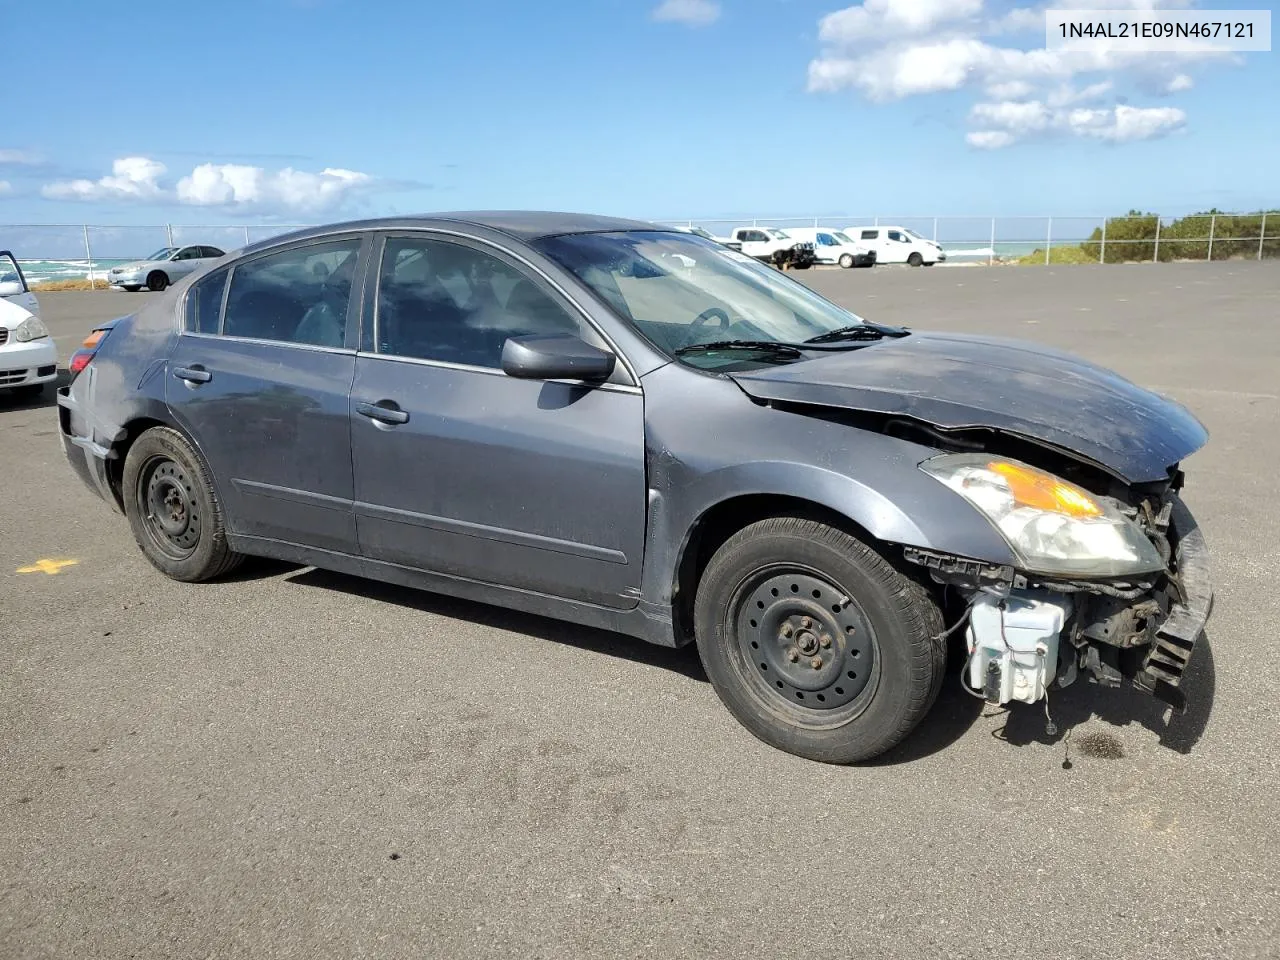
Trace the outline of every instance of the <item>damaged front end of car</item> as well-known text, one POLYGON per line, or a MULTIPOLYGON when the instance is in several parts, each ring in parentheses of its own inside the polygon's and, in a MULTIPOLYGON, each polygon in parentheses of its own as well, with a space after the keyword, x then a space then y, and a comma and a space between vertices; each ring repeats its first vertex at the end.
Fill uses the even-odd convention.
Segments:
POLYGON ((1105 495, 1019 461, 983 453, 943 454, 920 465, 983 512, 1008 541, 1018 565, 997 565, 933 550, 905 548, 905 560, 925 568, 932 580, 955 591, 968 602, 952 630, 965 628, 967 657, 961 682, 992 704, 1036 703, 1085 676, 1108 688, 1129 684, 1183 712, 1187 704, 1181 685, 1196 644, 1212 611, 1213 599, 1206 543, 1197 523, 1179 496, 1185 475, 1175 467, 1164 482, 1129 485, 1111 482, 1105 495))

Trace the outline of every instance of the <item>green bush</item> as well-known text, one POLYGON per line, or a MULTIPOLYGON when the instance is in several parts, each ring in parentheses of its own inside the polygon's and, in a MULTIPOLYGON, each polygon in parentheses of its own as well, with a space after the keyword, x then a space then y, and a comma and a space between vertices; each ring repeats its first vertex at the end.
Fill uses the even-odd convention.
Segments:
POLYGON ((1126 217, 1107 219, 1105 230, 1098 228, 1079 246, 1092 262, 1149 262, 1157 257, 1162 263, 1177 260, 1226 260, 1236 258, 1257 258, 1261 237, 1262 257, 1280 257, 1280 210, 1265 211, 1265 238, 1263 238, 1264 213, 1226 214, 1212 210, 1185 216, 1159 226, 1157 242, 1157 215, 1132 210, 1126 217))

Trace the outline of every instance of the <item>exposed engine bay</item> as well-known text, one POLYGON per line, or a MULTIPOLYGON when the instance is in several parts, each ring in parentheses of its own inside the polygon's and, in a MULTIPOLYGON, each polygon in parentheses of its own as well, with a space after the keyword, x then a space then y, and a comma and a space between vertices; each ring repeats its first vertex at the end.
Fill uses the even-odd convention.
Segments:
POLYGON ((963 626, 967 659, 961 680, 969 691, 993 704, 1036 703, 1085 676, 1108 688, 1129 684, 1182 712, 1187 704, 1180 685, 1194 647, 1212 608, 1212 591, 1207 578, 1207 553, 1201 533, 1178 496, 1184 475, 1175 469, 1167 483, 1126 489, 1124 499, 1108 496, 1110 503, 1142 529, 1165 563, 1165 569, 1136 579, 1058 579, 914 548, 904 550, 907 561, 926 567, 934 581, 952 588, 968 602, 952 630, 963 626))

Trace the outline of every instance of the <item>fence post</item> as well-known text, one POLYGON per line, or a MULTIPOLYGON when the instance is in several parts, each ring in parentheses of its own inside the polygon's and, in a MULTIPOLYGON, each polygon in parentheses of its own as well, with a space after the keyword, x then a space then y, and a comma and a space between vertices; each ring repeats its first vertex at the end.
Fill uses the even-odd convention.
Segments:
POLYGON ((1108 219, 1104 217, 1101 232, 1100 255, 1100 263, 1105 264, 1105 248, 1108 219))
POLYGON ((1050 259, 1052 239, 1052 217, 1048 217, 1045 258, 1045 265, 1050 265, 1051 260, 1050 259))
POLYGON ((994 216, 991 220, 990 242, 989 265, 993 265, 995 258, 995 251, 994 249, 996 233, 996 222, 994 216))
POLYGON ((932 238, 934 243, 937 244, 938 226, 938 218, 934 216, 933 221, 933 236, 932 238))
POLYGON ((249 233, 249 229, 246 224, 243 229, 244 233, 244 241, 246 248, 250 242, 249 233))
POLYGON ((880 217, 876 216, 873 221, 873 226, 878 227, 879 225, 879 221, 880 217))
POLYGON ((173 247, 173 239, 172 224, 166 224, 165 226, 167 239, 166 246, 173 247))
POLYGON ((82 229, 88 267, 88 276, 90 283, 92 289, 96 289, 96 281, 94 277, 94 266, 90 243, 89 228, 87 224, 83 224, 82 229))
POLYGON ((1211 216, 1211 229, 1208 246, 1207 261, 1212 261, 1212 252, 1216 227, 1216 214, 1211 216))
POLYGON ((1158 263, 1158 254, 1161 226, 1161 219, 1159 215, 1157 215, 1157 219, 1155 237, 1153 262, 1158 263))
POLYGON ((1258 261, 1262 262, 1264 251, 1264 244, 1266 237, 1266 230, 1267 214, 1265 211, 1262 216, 1258 255, 1258 261))

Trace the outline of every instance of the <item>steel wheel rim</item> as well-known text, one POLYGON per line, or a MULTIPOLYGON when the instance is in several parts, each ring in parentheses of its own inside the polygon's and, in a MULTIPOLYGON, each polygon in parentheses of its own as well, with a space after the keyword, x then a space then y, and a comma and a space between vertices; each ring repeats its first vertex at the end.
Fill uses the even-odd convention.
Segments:
POLYGON ((136 500, 145 530, 152 544, 165 556, 174 560, 183 560, 190 556, 199 545, 202 529, 200 509, 194 494, 194 483, 182 466, 172 459, 157 456, 147 463, 140 473, 136 493, 136 500))
POLYGON ((781 564, 761 568, 745 578, 735 591, 728 608, 725 626, 731 631, 737 665, 755 695, 772 709, 782 709, 793 721, 808 726, 838 726, 863 711, 876 692, 880 674, 880 658, 876 634, 865 612, 849 592, 824 573, 801 565, 781 564))

